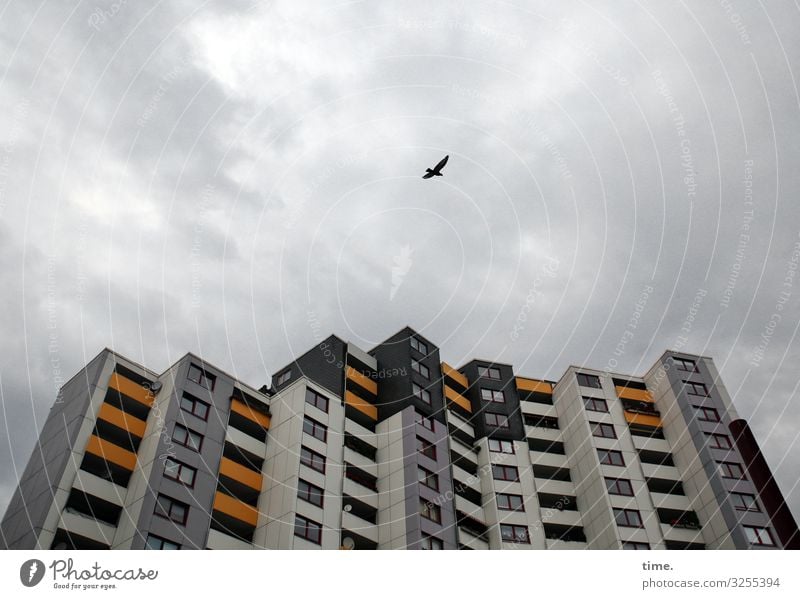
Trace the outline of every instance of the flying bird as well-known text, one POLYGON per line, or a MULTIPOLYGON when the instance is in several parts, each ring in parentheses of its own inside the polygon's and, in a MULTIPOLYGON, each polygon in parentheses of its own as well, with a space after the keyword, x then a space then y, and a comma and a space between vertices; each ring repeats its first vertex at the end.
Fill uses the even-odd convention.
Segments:
POLYGON ((435 176, 443 176, 441 170, 446 164, 449 158, 449 155, 446 155, 433 169, 427 168, 426 173, 422 178, 427 179, 431 178, 435 176))

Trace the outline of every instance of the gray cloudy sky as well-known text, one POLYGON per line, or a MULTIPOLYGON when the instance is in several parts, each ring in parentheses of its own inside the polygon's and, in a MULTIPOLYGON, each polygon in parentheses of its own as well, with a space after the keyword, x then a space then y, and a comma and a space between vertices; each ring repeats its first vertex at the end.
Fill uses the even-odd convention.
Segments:
POLYGON ((800 511, 798 383, 800 284, 793 278, 800 250, 800 95, 800 7, 792 1, 626 2, 306 2, 55 2, 19 0, 0 7, 0 400, 0 510, 4 510, 59 385, 106 345, 159 372, 190 350, 254 385, 331 331, 367 349, 408 323, 441 346, 444 359, 457 366, 473 356, 513 363, 523 375, 558 378, 571 363, 641 375, 667 347, 713 356, 741 414, 748 418, 797 515, 800 511), (445 177, 423 182, 419 175, 449 152, 445 177))

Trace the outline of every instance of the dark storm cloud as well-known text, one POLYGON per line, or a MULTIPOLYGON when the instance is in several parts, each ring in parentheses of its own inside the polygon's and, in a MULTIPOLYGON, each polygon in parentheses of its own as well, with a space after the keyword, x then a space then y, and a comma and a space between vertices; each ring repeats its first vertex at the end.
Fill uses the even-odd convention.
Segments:
POLYGON ((408 323, 442 345, 445 359, 456 364, 477 355, 515 364, 523 374, 558 378, 570 363, 640 374, 669 346, 713 356, 741 414, 750 419, 779 480, 798 512, 797 364, 800 291, 789 277, 796 263, 798 174, 797 7, 787 2, 762 6, 728 2, 689 5, 545 3, 526 8, 480 3, 327 6, 167 3, 149 6, 100 2, 90 5, 16 3, 5 10, 0 41, 5 69, 0 88, 4 111, 0 118, 0 246, 2 250, 2 385, 4 420, 0 474, 3 507, 59 383, 106 345, 159 371, 190 349, 255 385, 330 331, 368 348, 408 323), (451 154, 443 180, 421 181, 422 169, 451 154), (633 317, 637 324, 632 339, 625 336, 633 317))

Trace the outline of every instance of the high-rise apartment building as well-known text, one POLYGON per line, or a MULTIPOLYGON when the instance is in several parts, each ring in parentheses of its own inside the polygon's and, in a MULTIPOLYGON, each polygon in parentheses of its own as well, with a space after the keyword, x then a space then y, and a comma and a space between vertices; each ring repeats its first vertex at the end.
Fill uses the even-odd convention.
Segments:
POLYGON ((442 362, 433 343, 407 327, 368 352, 332 335, 276 373, 271 384, 256 390, 190 353, 160 375, 105 349, 62 388, 0 526, 2 545, 9 548, 214 549, 288 548, 423 549, 738 549, 799 548, 798 528, 746 422, 739 418, 710 358, 667 351, 642 378, 571 366, 557 382, 518 376, 510 365, 475 359, 456 369, 442 362))

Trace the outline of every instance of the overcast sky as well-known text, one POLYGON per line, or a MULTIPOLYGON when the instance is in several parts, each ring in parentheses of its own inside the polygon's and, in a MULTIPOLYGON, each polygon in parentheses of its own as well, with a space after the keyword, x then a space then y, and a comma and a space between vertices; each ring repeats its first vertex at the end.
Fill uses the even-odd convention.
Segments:
POLYGON ((60 383, 106 346, 159 372, 190 350, 257 387, 293 356, 332 332, 367 349, 408 324, 442 347, 442 358, 456 366, 475 356, 514 364, 519 374, 557 379, 571 363, 641 376, 668 347, 713 356, 740 414, 748 419, 796 514, 800 514, 799 279, 793 278, 800 253, 800 95, 800 9, 796 2, 490 2, 279 2, 55 2, 20 0, 0 7, 0 401, 0 512, 4 511, 60 383), (419 177, 447 153, 446 176, 425 182, 419 177))

